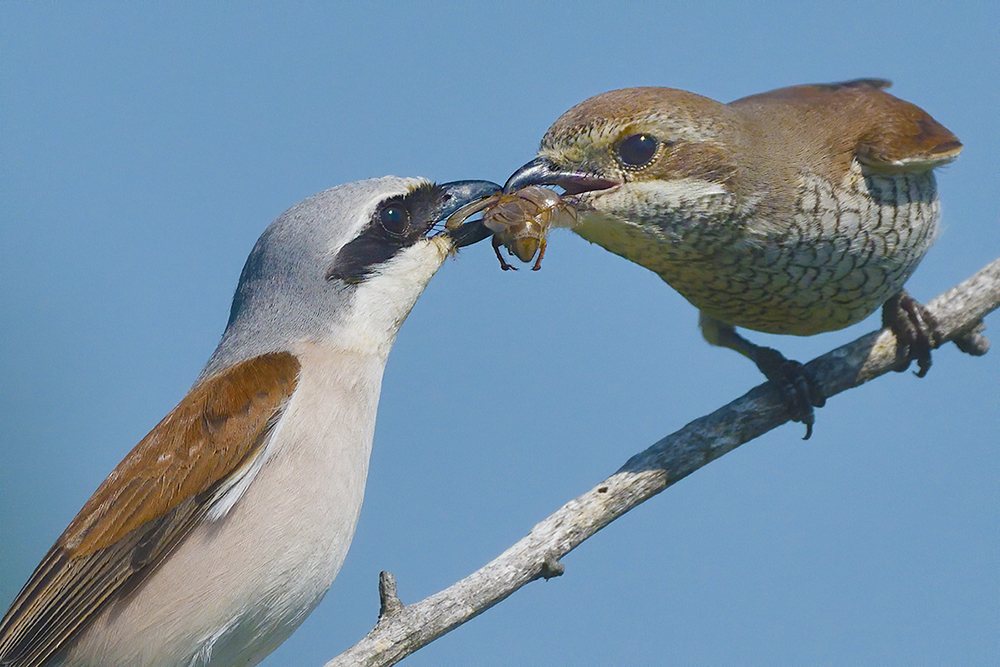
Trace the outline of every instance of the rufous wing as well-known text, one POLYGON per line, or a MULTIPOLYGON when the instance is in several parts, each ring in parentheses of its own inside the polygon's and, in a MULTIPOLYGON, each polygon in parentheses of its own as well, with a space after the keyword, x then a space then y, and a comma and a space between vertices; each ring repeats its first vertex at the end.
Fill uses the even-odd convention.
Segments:
POLYGON ((260 456, 298 380, 299 362, 291 353, 273 353, 247 360, 201 382, 127 455, 89 499, 33 573, 0 623, 0 666, 38 667, 58 652, 110 601, 134 589, 199 521, 222 494, 251 469, 255 459, 260 456))

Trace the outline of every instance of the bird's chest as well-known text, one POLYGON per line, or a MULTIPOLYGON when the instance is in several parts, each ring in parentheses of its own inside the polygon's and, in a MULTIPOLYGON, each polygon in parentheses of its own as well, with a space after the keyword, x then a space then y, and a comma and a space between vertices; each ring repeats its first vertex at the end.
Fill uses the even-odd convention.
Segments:
POLYGON ((933 174, 864 175, 857 164, 847 178, 836 184, 813 174, 799 174, 792 198, 770 201, 766 195, 750 203, 719 194, 710 200, 662 202, 659 209, 647 202, 636 208, 643 213, 629 218, 619 208, 613 218, 605 213, 588 217, 576 230, 581 236, 655 272, 702 311, 722 321, 752 329, 774 333, 805 335, 846 327, 866 317, 900 289, 936 237, 939 209, 933 174))
POLYGON ((381 361, 346 357, 338 363, 324 359, 305 359, 298 385, 271 437, 258 473, 225 514, 196 526, 168 557, 135 591, 107 609, 60 664, 75 667, 117 665, 132 667, 254 665, 290 635, 321 600, 344 561, 359 516, 368 467, 382 368, 381 361))
POLYGON ((291 634, 320 601, 342 565, 355 530, 363 499, 381 376, 380 366, 375 372, 351 372, 352 380, 303 377, 276 437, 282 440, 229 518, 233 524, 225 526, 230 546, 242 545, 241 553, 232 555, 227 571, 234 579, 231 584, 230 607, 234 620, 212 638, 212 661, 203 664, 238 664, 247 658, 253 664, 291 634))

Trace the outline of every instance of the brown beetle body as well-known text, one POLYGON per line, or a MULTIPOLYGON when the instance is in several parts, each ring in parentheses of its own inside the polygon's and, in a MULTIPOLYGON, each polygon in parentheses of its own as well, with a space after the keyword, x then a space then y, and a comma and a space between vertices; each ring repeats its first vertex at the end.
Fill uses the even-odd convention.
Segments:
POLYGON ((547 232, 553 227, 574 227, 577 223, 577 211, 572 205, 566 202, 553 190, 538 186, 529 186, 509 194, 498 193, 463 207, 447 220, 446 229, 456 228, 470 216, 483 210, 483 224, 494 233, 493 246, 503 270, 517 268, 504 261, 499 248, 503 245, 510 254, 526 263, 536 258, 531 270, 538 270, 545 253, 547 232))

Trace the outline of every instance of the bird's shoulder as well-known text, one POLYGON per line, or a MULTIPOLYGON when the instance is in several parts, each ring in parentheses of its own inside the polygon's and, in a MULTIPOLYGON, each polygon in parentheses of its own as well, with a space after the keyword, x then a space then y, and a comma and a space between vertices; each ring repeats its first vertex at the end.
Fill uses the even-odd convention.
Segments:
POLYGON ((235 470, 260 445, 259 438, 267 423, 291 395, 297 380, 299 365, 297 358, 289 353, 272 353, 252 358, 202 381, 123 459, 87 502, 60 538, 58 544, 75 555, 85 555, 109 546, 140 525, 164 515, 184 499, 204 493, 235 470))
POLYGON ((33 573, 0 623, 0 665, 41 665, 110 600, 123 591, 132 589, 197 523, 230 482, 246 473, 265 446, 270 432, 297 384, 299 360, 290 353, 273 353, 249 359, 208 378, 192 388, 182 401, 127 455, 89 499, 33 573))

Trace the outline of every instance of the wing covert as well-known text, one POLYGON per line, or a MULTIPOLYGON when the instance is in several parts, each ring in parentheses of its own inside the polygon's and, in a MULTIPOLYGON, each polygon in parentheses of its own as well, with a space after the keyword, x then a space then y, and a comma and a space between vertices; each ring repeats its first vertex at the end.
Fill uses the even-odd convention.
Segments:
POLYGON ((134 589, 199 521, 230 483, 251 469, 294 390, 300 363, 291 353, 273 353, 245 361, 200 383, 127 455, 89 499, 33 573, 0 623, 0 666, 37 667, 54 655, 108 602, 134 589))

